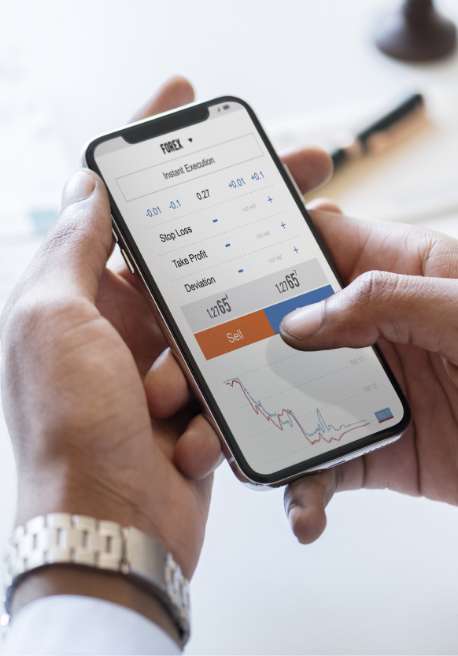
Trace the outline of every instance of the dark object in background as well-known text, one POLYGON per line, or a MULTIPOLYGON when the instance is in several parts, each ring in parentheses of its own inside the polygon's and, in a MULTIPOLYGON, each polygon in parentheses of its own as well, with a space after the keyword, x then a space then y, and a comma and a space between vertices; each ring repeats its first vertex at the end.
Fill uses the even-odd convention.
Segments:
POLYGON ((416 62, 432 61, 445 57, 453 52, 456 46, 456 28, 453 22, 441 15, 435 8, 432 0, 405 0, 398 11, 388 16, 382 24, 376 36, 376 44, 381 51, 390 56, 402 60, 416 62))
POLYGON ((347 162, 356 160, 366 155, 378 154, 399 141, 417 125, 419 114, 424 115, 425 105, 425 100, 422 94, 414 93, 405 98, 389 111, 375 120, 355 134, 352 141, 334 150, 331 154, 335 171, 347 162))

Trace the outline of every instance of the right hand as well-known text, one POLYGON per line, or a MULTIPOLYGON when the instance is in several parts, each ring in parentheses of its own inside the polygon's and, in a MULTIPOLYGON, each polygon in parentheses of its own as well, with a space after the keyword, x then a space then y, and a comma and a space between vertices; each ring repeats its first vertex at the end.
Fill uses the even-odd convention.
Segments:
MULTIPOLYGON (((350 285, 323 303, 307 307, 307 315, 314 308, 315 316, 296 319, 295 337, 284 330, 283 337, 293 346, 300 349, 317 349, 343 347, 360 347, 378 343, 409 401, 412 412, 412 422, 399 440, 391 445, 333 469, 304 477, 288 486, 285 495, 285 507, 294 533, 301 542, 308 543, 318 538, 326 526, 325 508, 335 492, 360 488, 387 489, 458 505, 458 241, 441 234, 408 226, 356 221, 340 215, 338 208, 328 203, 318 203, 312 213, 312 218, 333 257, 340 274, 350 285)), ((166 380, 174 380, 176 390, 184 384, 181 372, 172 358, 166 357, 153 373, 156 384, 162 371, 167 370, 166 380)), ((216 435, 208 434, 206 440, 212 440, 211 449, 216 448, 216 435)))
POLYGON ((312 542, 323 532, 326 523, 325 508, 335 491, 363 488, 384 488, 458 505, 458 241, 438 233, 402 225, 366 223, 339 216, 337 208, 328 207, 332 212, 314 211, 313 218, 344 279, 352 284, 325 301, 296 311, 283 320, 282 337, 293 347, 305 350, 366 346, 378 343, 410 403, 413 419, 400 440, 387 447, 328 471, 305 477, 291 484, 286 491, 285 506, 294 533, 302 543, 312 542))

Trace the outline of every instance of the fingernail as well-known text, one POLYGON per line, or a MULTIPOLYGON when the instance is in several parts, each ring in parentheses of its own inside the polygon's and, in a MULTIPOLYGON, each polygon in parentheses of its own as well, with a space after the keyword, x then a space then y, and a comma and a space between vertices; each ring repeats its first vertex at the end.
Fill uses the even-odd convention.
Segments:
POLYGON ((317 332, 320 327, 322 320, 322 306, 320 302, 309 306, 297 309, 283 319, 280 328, 282 333, 286 333, 294 338, 301 339, 312 335, 317 332))
POLYGON ((66 185, 64 190, 62 203, 63 207, 87 199, 93 192, 96 186, 96 179, 94 175, 88 171, 83 170, 79 170, 70 178, 66 185))

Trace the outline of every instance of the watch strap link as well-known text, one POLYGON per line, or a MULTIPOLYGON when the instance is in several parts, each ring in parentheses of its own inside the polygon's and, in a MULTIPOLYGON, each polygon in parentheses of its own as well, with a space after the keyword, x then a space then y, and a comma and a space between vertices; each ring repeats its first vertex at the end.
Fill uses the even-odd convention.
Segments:
POLYGON ((16 527, 9 542, 5 559, 5 611, 9 615, 16 581, 25 574, 35 569, 56 564, 71 564, 121 573, 144 587, 149 588, 171 614, 178 628, 184 645, 188 639, 190 632, 190 610, 189 585, 172 555, 166 551, 160 542, 132 527, 123 527, 117 523, 81 515, 73 515, 65 513, 51 513, 32 518, 26 524, 16 527))

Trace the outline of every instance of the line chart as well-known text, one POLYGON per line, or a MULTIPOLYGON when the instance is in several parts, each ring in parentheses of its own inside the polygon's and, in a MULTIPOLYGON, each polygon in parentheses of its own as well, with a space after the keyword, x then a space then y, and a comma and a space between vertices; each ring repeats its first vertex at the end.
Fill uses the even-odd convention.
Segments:
POLYGON ((353 431, 367 426, 370 422, 364 419, 349 423, 343 423, 339 425, 334 425, 326 420, 319 408, 316 408, 316 425, 309 431, 307 431, 291 409, 283 408, 279 411, 273 412, 268 411, 264 406, 261 401, 257 401, 248 390, 239 378, 232 378, 225 381, 225 384, 234 389, 239 388, 252 410, 255 414, 262 417, 276 428, 282 432, 287 426, 292 429, 297 428, 310 444, 314 445, 322 441, 327 443, 338 442, 347 434, 353 431))

